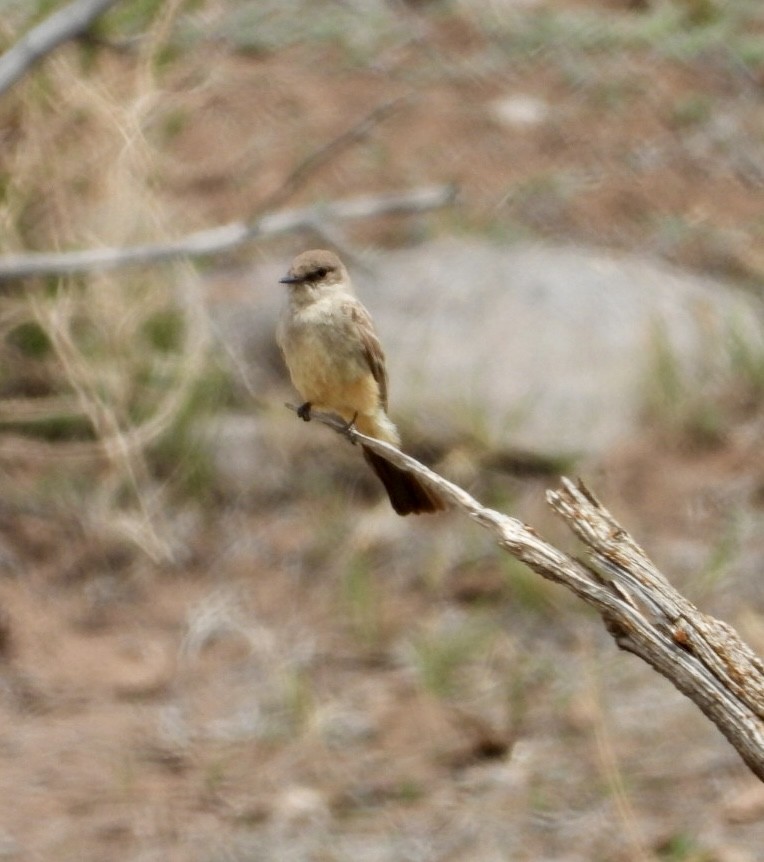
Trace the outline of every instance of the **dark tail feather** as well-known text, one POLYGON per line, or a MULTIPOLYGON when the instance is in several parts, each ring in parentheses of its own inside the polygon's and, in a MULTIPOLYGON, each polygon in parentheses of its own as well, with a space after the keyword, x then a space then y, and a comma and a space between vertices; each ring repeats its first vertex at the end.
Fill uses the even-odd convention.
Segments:
POLYGON ((364 457, 384 485, 392 505, 397 514, 402 515, 436 512, 445 509, 445 503, 433 492, 424 487, 412 473, 402 470, 366 447, 362 447, 364 457))

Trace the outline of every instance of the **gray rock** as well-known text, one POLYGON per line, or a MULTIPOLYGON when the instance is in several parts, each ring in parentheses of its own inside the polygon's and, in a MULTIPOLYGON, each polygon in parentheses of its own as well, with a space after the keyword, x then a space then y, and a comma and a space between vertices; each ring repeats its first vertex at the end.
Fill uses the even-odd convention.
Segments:
POLYGON ((444 239, 423 247, 388 254, 380 264, 374 279, 357 278, 359 293, 372 312, 388 355, 392 414, 424 417, 428 425, 480 430, 491 444, 532 449, 551 454, 596 452, 632 434, 644 410, 648 379, 656 364, 656 337, 665 341, 683 373, 707 380, 729 365, 729 331, 762 346, 762 330, 749 298, 728 285, 686 273, 654 261, 582 248, 524 244, 503 248, 480 241, 444 239))

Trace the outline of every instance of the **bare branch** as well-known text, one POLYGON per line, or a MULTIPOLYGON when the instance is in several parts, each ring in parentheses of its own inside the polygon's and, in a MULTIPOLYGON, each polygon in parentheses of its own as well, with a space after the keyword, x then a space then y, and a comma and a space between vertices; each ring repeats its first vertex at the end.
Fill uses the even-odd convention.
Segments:
POLYGON ((49 16, 33 28, 0 57, 0 93, 4 92, 14 85, 30 68, 46 55, 62 44, 84 32, 94 20, 119 0, 75 0, 49 16))
POLYGON ((587 560, 577 560, 546 542, 532 528, 513 518, 485 507, 466 492, 388 444, 360 434, 337 417, 313 411, 312 417, 376 452, 398 466, 415 474, 447 501, 493 533, 502 548, 542 576, 568 588, 599 613, 618 646, 638 656, 673 683, 712 720, 758 777, 764 781, 764 663, 729 625, 701 612, 668 582, 633 539, 580 481, 577 485, 564 478, 560 490, 546 492, 549 504, 587 548, 587 560))
POLYGON ((399 97, 384 102, 376 107, 359 121, 327 143, 312 152, 294 168, 278 188, 262 202, 258 205, 255 215, 267 213, 279 208, 314 174, 324 165, 352 145, 365 137, 373 128, 381 123, 397 110, 407 101, 407 97, 399 97))
POLYGON ((0 280, 87 272, 168 261, 184 257, 196 257, 229 251, 251 240, 311 228, 318 220, 339 221, 388 215, 423 212, 446 206, 455 199, 455 189, 451 186, 430 186, 403 193, 360 197, 267 215, 251 223, 235 222, 190 234, 168 243, 142 245, 122 248, 108 247, 73 252, 17 254, 0 257, 0 280))

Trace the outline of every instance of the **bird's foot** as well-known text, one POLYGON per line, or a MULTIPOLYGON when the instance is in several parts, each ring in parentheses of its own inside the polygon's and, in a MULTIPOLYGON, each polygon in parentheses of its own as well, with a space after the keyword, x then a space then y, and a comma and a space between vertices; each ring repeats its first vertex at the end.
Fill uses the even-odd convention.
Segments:
POLYGON ((307 422, 311 420, 311 402, 306 401, 297 408, 296 412, 298 417, 307 422))
POLYGON ((355 444, 354 434, 357 430, 355 424, 358 414, 357 410, 353 415, 352 419, 347 422, 341 432, 347 436, 351 443, 355 444))

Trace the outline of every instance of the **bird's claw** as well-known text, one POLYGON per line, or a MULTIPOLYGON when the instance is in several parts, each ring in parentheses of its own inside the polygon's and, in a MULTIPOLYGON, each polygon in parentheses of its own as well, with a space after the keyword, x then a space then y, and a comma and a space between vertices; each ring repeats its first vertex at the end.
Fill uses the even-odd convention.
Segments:
POLYGON ((296 411, 298 417, 307 422, 311 420, 311 402, 305 402, 299 406, 296 411))
POLYGON ((357 417, 358 413, 356 412, 353 416, 344 426, 342 431, 349 439, 354 445, 355 443, 354 435, 357 430, 355 424, 357 417))

